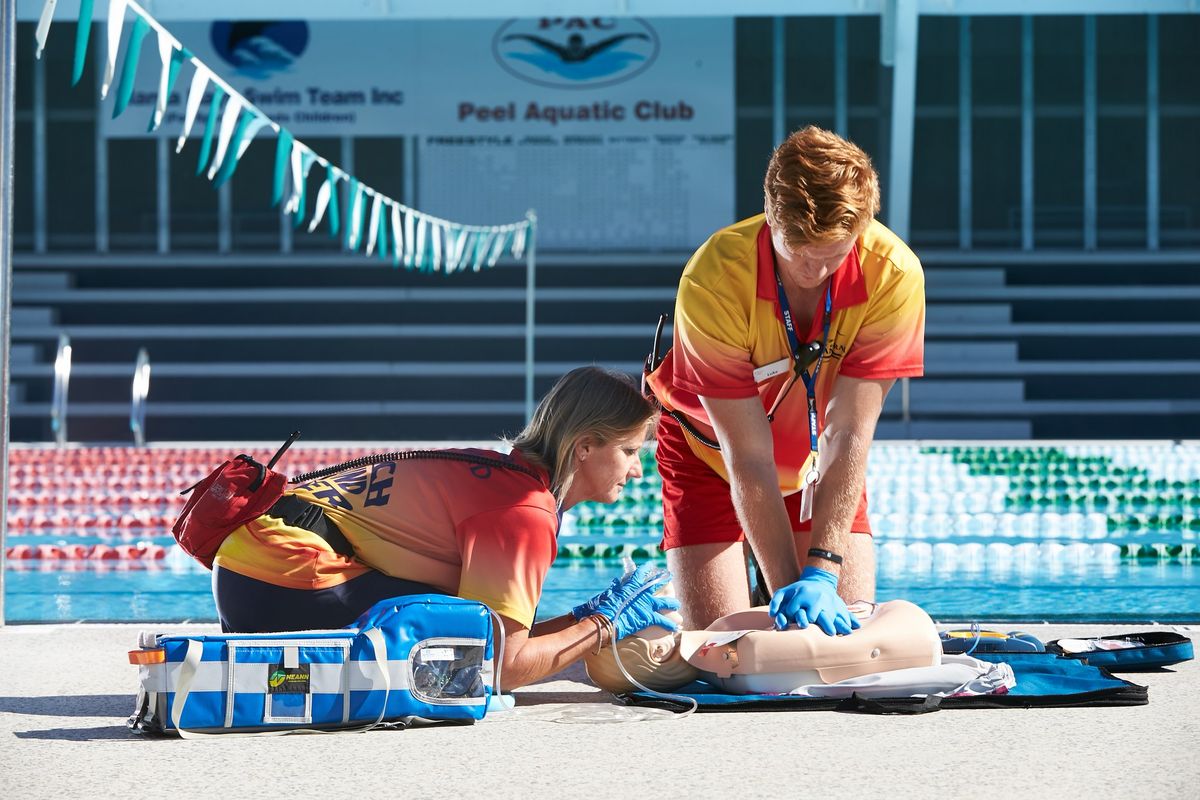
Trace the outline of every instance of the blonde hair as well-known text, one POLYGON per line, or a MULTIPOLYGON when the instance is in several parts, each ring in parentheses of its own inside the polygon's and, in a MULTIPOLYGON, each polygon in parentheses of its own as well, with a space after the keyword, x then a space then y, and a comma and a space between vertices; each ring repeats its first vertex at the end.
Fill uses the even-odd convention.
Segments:
MULTIPOLYGON (((615 644, 616 654, 629 675, 647 688, 657 691, 671 691, 687 684, 699 677, 699 671, 680 656, 678 642, 678 635, 656 627, 627 637, 615 644), (655 630, 664 635, 653 636, 655 630)), ((621 672, 614 659, 613 647, 605 647, 597 654, 589 654, 585 659, 585 667, 589 677, 598 687, 613 693, 629 692, 636 688, 621 672)))
POLYGON ((880 209, 880 192, 877 174, 867 154, 856 145, 829 131, 813 126, 808 126, 791 134, 774 152, 768 165, 764 181, 765 214, 771 228, 782 233, 785 244, 792 249, 811 244, 826 244, 845 240, 861 233, 880 209))
POLYGON ((558 380, 539 404, 526 428, 508 442, 532 461, 550 472, 552 493, 561 500, 572 479, 571 458, 575 447, 584 437, 591 436, 601 445, 635 432, 645 430, 657 420, 658 408, 655 402, 643 394, 628 375, 596 366, 573 369, 558 380))

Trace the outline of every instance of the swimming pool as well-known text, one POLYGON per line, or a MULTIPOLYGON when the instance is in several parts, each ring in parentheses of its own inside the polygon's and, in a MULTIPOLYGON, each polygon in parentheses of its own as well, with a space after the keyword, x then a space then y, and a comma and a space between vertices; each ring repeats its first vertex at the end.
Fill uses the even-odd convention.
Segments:
MULTIPOLYGON (((952 570, 915 567, 897 567, 881 560, 878 582, 878 599, 907 598, 925 607, 935 619, 949 620, 1122 622, 1126 621, 1193 622, 1200 620, 1200 566, 1167 562, 1125 562, 1076 570, 1062 567, 1026 569, 997 563, 952 570)), ((209 588, 209 572, 182 562, 132 568, 126 565, 62 570, 20 565, 10 569, 7 578, 6 615, 9 622, 113 621, 214 621, 216 616, 209 588)), ((539 611, 539 619, 560 615, 602 588, 622 569, 619 561, 572 560, 559 562, 550 572, 539 611)))
MULTIPOLYGON (((912 599, 940 620, 1132 622, 1200 622, 1200 552, 1200 447, 1174 444, 966 445, 928 446, 883 442, 872 451, 870 480, 878 565, 878 599, 912 599)), ((143 463, 120 480, 104 476, 78 498, 86 499, 86 511, 69 511, 68 494, 55 494, 56 513, 29 498, 55 484, 23 470, 22 451, 17 449, 11 483, 5 615, 10 622, 215 620, 208 573, 176 549, 166 527, 178 500, 139 483, 154 452, 141 451, 143 463), (123 493, 110 492, 111 485, 125 486, 123 493)), ((649 460, 646 474, 616 506, 580 506, 563 525, 558 560, 547 579, 539 618, 559 615, 607 584, 621 569, 621 557, 662 559, 655 546, 661 527, 657 477, 649 460)), ((60 465, 47 470, 59 482, 75 474, 60 465)))

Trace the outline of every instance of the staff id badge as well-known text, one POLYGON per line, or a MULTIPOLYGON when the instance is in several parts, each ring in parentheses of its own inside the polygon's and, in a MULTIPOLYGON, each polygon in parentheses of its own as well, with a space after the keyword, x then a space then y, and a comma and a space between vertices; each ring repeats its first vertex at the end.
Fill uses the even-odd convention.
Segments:
POLYGON ((804 483, 801 489, 801 500, 798 521, 802 523, 812 519, 813 502, 820 476, 816 463, 816 458, 814 453, 813 464, 804 477, 804 483))

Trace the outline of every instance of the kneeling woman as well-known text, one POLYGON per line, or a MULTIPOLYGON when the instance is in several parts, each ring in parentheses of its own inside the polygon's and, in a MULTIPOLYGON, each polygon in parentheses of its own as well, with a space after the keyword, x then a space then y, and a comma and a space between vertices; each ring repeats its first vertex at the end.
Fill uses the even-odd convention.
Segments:
POLYGON ((642 476, 639 451, 657 422, 657 409, 626 376, 587 366, 566 374, 540 403, 529 426, 513 441, 511 454, 475 449, 442 450, 347 468, 292 488, 266 514, 234 531, 223 543, 214 561, 213 589, 223 630, 227 632, 265 632, 343 627, 380 599, 433 591, 482 601, 503 620, 507 640, 502 668, 505 690, 527 684, 569 665, 608 639, 618 638, 655 623, 675 627, 658 612, 678 607, 676 601, 639 590, 652 576, 645 568, 624 577, 572 614, 533 624, 544 581, 557 552, 557 531, 562 512, 583 501, 615 502, 628 480, 642 476))

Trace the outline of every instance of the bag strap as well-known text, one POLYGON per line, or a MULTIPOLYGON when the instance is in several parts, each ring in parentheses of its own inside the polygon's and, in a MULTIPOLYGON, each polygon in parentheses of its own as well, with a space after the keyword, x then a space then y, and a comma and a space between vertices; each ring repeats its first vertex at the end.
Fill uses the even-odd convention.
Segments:
POLYGON ((420 459, 457 461, 521 472, 542 483, 542 477, 535 471, 522 465, 501 459, 440 450, 412 450, 378 454, 366 456, 296 476, 290 479, 289 483, 294 484, 304 483, 350 469, 363 467, 389 461, 420 459))

